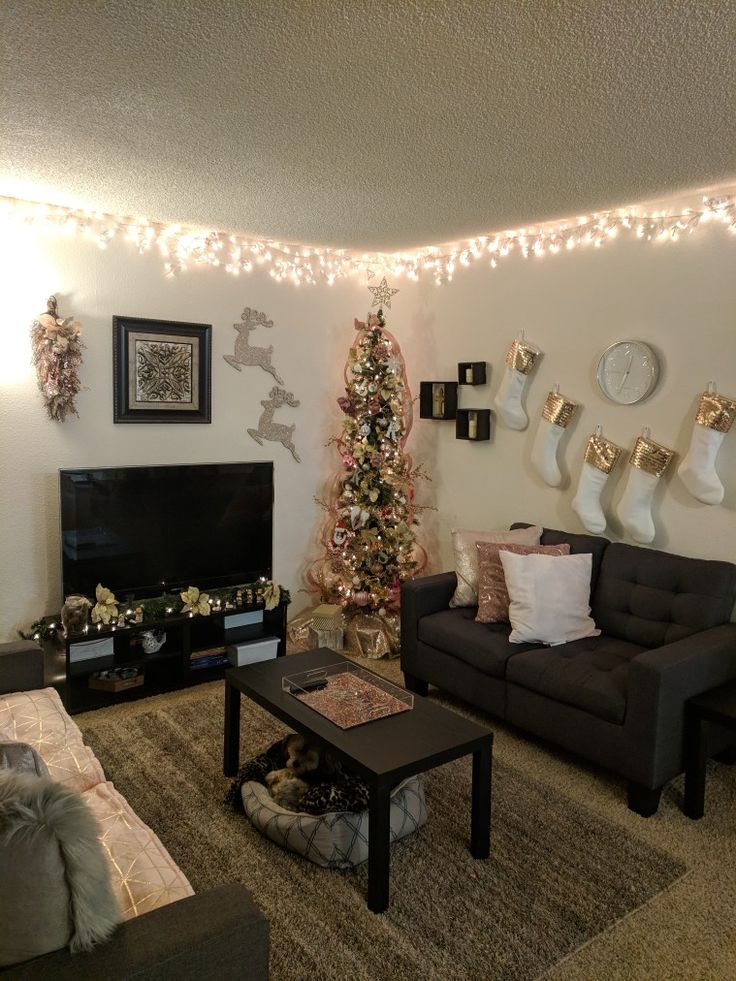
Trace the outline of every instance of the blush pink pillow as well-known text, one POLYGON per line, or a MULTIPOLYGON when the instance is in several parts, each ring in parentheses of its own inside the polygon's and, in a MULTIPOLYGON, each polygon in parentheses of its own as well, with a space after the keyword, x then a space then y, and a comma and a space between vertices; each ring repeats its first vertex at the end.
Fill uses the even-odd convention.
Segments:
POLYGON ((532 554, 541 554, 553 556, 570 555, 570 544, 563 544, 547 546, 537 545, 522 545, 506 543, 492 543, 479 541, 476 545, 478 560, 478 610, 476 621, 482 623, 509 622, 509 607, 510 601, 500 554, 501 550, 523 555, 532 554))

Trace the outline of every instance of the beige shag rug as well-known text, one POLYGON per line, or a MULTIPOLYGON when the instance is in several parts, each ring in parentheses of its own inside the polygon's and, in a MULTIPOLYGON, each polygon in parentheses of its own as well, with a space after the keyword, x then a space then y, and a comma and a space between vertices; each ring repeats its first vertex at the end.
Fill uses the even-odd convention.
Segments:
MULTIPOLYGON (((494 762, 492 858, 480 863, 469 855, 470 759, 448 764, 427 774, 426 793, 430 816, 426 828, 393 847, 391 862, 391 906, 387 913, 375 916, 365 907, 366 868, 347 873, 324 870, 278 848, 221 802, 229 782, 222 776, 223 682, 215 683, 75 717, 110 778, 139 814, 157 833, 198 892, 235 879, 248 887, 271 921, 271 976, 274 981, 392 979, 533 979, 552 969, 576 950, 671 887, 686 871, 685 863, 568 797, 550 784, 527 775, 497 753, 494 762)), ((257 706, 243 700, 241 759, 258 752, 285 732, 283 726, 257 706)), ((395 661, 368 665, 393 678, 399 671, 395 661)))

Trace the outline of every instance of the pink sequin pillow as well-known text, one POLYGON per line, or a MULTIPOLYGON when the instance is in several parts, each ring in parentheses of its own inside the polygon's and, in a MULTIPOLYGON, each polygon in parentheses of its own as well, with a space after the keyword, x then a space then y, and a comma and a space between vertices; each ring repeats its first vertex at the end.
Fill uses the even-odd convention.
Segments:
POLYGON ((478 611, 476 621, 482 623, 509 622, 509 607, 510 601, 499 551, 503 550, 523 555, 532 554, 543 554, 553 556, 570 555, 570 544, 563 544, 546 546, 538 545, 521 545, 506 543, 492 543, 478 541, 476 545, 478 557, 478 611))

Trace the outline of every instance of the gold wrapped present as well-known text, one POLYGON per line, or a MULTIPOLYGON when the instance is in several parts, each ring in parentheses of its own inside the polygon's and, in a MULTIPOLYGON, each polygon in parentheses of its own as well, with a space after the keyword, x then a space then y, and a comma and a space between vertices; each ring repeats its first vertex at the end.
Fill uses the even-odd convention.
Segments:
POLYGON ((315 630, 320 631, 329 631, 342 630, 342 607, 336 604, 321 604, 315 608, 312 614, 312 625, 315 630))
POLYGON ((361 613, 353 615, 347 622, 345 634, 345 647, 347 652, 354 656, 374 659, 398 657, 400 652, 400 636, 399 613, 387 612, 385 616, 374 613, 361 613))
POLYGON ((324 647, 329 648, 335 651, 342 651, 343 647, 344 635, 342 627, 335 629, 320 629, 313 626, 309 628, 309 639, 310 647, 324 647))

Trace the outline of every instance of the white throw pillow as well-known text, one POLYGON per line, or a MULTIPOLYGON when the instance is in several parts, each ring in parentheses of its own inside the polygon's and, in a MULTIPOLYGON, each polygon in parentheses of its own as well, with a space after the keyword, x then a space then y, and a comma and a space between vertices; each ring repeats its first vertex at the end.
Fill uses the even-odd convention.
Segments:
POLYGON ((510 599, 509 618, 512 628, 509 639, 510 643, 542 643, 554 646, 587 637, 597 636, 601 634, 590 615, 590 596, 592 565, 592 554, 585 553, 563 556, 555 556, 536 554, 521 555, 501 551, 500 555, 510 599))
POLYGON ((537 525, 526 528, 511 530, 478 531, 453 529, 452 534, 457 584, 454 594, 450 602, 450 607, 470 607, 478 605, 478 580, 479 572, 476 542, 509 543, 532 546, 539 545, 543 529, 537 525))

